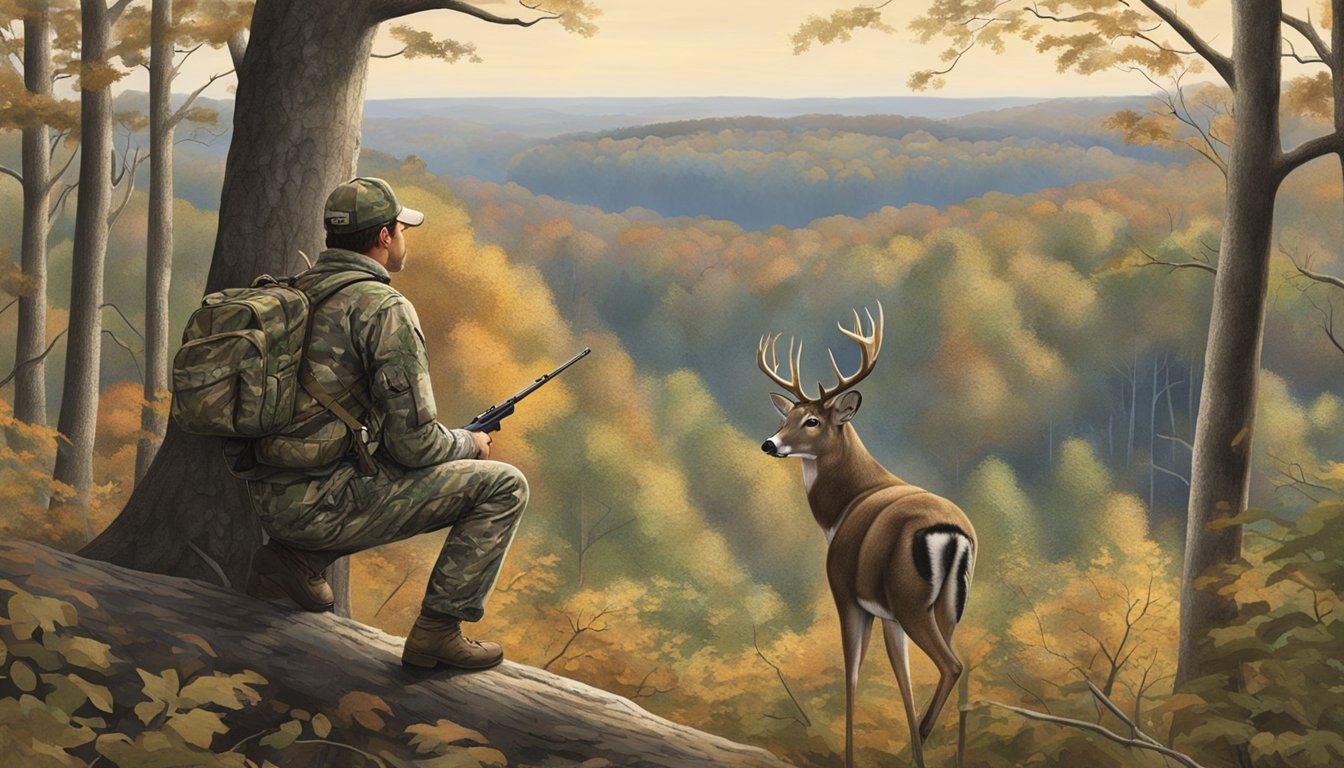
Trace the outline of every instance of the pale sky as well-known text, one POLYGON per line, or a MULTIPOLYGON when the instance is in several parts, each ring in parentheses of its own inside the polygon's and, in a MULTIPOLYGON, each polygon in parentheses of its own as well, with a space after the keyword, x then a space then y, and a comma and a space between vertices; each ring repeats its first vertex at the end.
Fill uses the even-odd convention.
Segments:
MULTIPOLYGON (((605 13, 596 19, 600 32, 590 39, 574 35, 547 21, 530 28, 493 25, 451 11, 432 11, 409 17, 404 22, 441 36, 475 44, 484 64, 374 59, 370 65, 370 94, 378 98, 502 96, 755 96, 779 98, 912 95, 905 82, 914 70, 937 64, 942 45, 922 45, 907 29, 908 21, 928 5, 925 1, 892 2, 885 19, 899 30, 894 34, 862 30, 848 43, 817 47, 795 57, 789 37, 810 15, 825 15, 848 4, 843 0, 688 0, 655 3, 649 0, 595 0, 605 13)), ((1089 76, 1055 74, 1053 60, 1020 43, 1004 55, 978 49, 962 61, 944 89, 922 94, 951 97, 1002 96, 1079 96, 1153 93, 1154 88, 1137 74, 1113 71, 1089 76)), ((1219 49, 1230 53, 1231 38, 1228 2, 1215 0, 1190 10, 1186 1, 1173 3, 1219 49)), ((185 67, 177 91, 229 66, 225 54, 203 51, 185 67)), ((482 3, 496 14, 530 17, 533 13, 513 2, 482 3)), ((376 53, 394 52, 399 46, 383 29, 374 48, 376 53)), ((144 88, 138 77, 124 80, 121 87, 144 88)), ((221 83, 207 93, 215 97, 227 96, 221 83)), ((1284 4, 1291 9, 1309 3, 1291 0, 1284 4)), ((1194 79, 1212 79, 1208 72, 1194 79)))

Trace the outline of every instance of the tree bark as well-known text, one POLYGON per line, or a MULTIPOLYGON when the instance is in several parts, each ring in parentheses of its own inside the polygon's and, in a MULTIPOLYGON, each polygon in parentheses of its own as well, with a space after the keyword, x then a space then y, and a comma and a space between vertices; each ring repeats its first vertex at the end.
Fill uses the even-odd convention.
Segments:
MULTIPOLYGON (((50 227, 48 212, 51 186, 50 130, 46 123, 23 128, 22 135, 23 196, 21 260, 22 272, 28 282, 27 289, 18 299, 18 324, 15 365, 39 357, 47 345, 47 243, 50 227)), ((26 89, 33 94, 48 95, 52 93, 53 74, 50 10, 44 5, 39 8, 33 7, 24 19, 24 76, 26 89)), ((47 424, 45 362, 38 362, 20 369, 15 375, 14 414, 19 421, 31 424, 47 424)))
POLYGON ((84 0, 81 4, 81 148, 78 202, 72 260, 72 281, 67 352, 58 429, 64 439, 59 441, 53 478, 74 488, 75 497, 53 505, 53 512, 62 526, 69 526, 72 515, 82 515, 86 530, 97 414, 102 326, 100 313, 111 201, 111 178, 113 170, 113 108, 110 84, 100 84, 94 69, 104 63, 110 39, 110 17, 105 0, 84 0))
MULTIPOLYGON (((301 268, 300 250, 315 255, 324 241, 320 211, 330 190, 355 174, 368 58, 377 24, 366 0, 332 0, 318 4, 293 0, 259 0, 254 11, 250 39, 239 71, 233 131, 221 197, 219 227, 206 291, 245 285, 260 273, 291 274, 301 268)), ((163 445, 119 517, 81 554, 138 569, 221 582, 208 557, 236 588, 245 584, 251 553, 261 543, 261 530, 251 510, 244 485, 225 472, 220 439, 186 435, 169 424, 163 445)))
MULTIPOLYGON (((251 670, 266 679, 255 687, 263 698, 260 704, 243 703, 236 712, 223 713, 231 729, 212 744, 220 754, 230 743, 254 761, 287 766, 312 766, 334 751, 306 752, 301 744, 278 751, 259 744, 299 710, 325 715, 332 727, 327 739, 380 755, 388 767, 409 768, 434 761, 413 744, 411 726, 448 721, 477 731, 514 766, 666 768, 713 766, 782 768, 788 764, 762 749, 735 743, 652 715, 625 698, 538 669, 507 661, 493 670, 471 674, 403 668, 399 661, 403 639, 341 617, 305 612, 231 593, 197 581, 142 574, 58 552, 31 543, 0 541, 0 577, 43 599, 68 603, 74 610, 42 639, 85 637, 109 645, 113 666, 104 673, 68 666, 59 669, 106 682, 116 709, 106 717, 118 730, 139 728, 130 703, 143 700, 145 681, 136 670, 175 670, 186 680, 251 670), (355 702, 375 716, 352 716, 355 702)), ((336 760, 336 765, 374 765, 356 755, 356 760, 336 760)), ((12 628, 0 624, 0 640, 13 640, 12 628)))
POLYGON ((153 0, 151 14, 150 103, 150 180, 147 243, 145 329, 146 360, 144 390, 145 406, 142 410, 141 429, 144 434, 138 443, 134 481, 138 484, 144 477, 159 447, 167 426, 167 416, 159 400, 169 397, 168 358, 170 341, 168 300, 173 258, 173 157, 174 129, 171 89, 174 77, 174 39, 172 31, 173 0, 153 0))
POLYGON ((1213 629, 1225 626, 1237 615, 1234 601, 1194 583, 1210 569, 1238 561, 1241 554, 1241 526, 1208 527, 1244 511, 1248 501, 1251 449, 1265 315, 1274 203, 1280 181, 1275 162, 1281 150, 1278 123, 1280 88, 1280 2, 1273 1, 1234 3, 1235 137, 1230 152, 1225 222, 1215 286, 1194 448, 1180 612, 1180 633, 1177 686, 1210 671, 1202 662, 1202 648, 1213 629))

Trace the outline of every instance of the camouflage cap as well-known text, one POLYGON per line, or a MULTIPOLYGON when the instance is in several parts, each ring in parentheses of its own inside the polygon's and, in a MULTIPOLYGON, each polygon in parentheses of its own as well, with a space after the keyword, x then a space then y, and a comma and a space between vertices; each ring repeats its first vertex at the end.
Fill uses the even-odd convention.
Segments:
POLYGON ((410 227, 418 226, 424 222, 424 213, 404 207, 398 200, 390 185, 382 179, 370 177, 359 177, 337 187, 329 196, 325 204, 324 225, 329 233, 346 234, 362 230, 395 219, 410 227))

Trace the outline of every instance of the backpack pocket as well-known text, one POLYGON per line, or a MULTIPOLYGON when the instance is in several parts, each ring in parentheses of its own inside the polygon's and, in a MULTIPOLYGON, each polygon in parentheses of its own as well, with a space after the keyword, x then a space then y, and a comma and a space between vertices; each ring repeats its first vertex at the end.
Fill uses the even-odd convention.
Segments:
POLYGON ((174 358, 172 383, 175 395, 172 406, 173 416, 184 430, 197 434, 254 437, 267 434, 283 426, 290 412, 283 412, 279 382, 267 369, 267 335, 258 328, 228 332, 184 344, 174 358))

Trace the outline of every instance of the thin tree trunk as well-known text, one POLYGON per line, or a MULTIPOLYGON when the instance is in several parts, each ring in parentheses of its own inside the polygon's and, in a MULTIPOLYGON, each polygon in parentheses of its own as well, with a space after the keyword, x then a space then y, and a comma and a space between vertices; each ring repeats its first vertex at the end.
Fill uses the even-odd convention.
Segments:
MULTIPOLYGON (((245 285, 260 273, 287 274, 300 269, 299 251, 316 254, 323 240, 321 210, 329 191, 355 174, 368 58, 376 26, 365 0, 331 0, 319 4, 294 0, 259 0, 254 11, 250 38, 238 76, 233 138, 228 156, 220 206, 220 223, 206 291, 245 285)), ((226 473, 219 439, 185 435, 170 423, 163 445, 120 516, 80 554, 138 569, 220 581, 194 549, 214 560, 234 586, 244 585, 252 552, 261 542, 261 532, 242 483, 226 473)))
MULTIPOLYGON (((71 516, 81 516, 86 535, 98 403, 102 325, 100 315, 111 203, 113 161, 112 96, 110 86, 97 84, 95 76, 81 78, 81 138, 80 177, 72 262, 72 277, 67 354, 58 429, 64 439, 59 441, 53 479, 72 488, 75 496, 52 507, 59 527, 67 528, 73 521, 71 516), (98 87, 91 90, 85 84, 92 79, 98 87)), ((81 60, 89 76, 88 66, 104 63, 110 38, 110 20, 105 0, 85 0, 81 4, 81 60)))
MULTIPOLYGON (((50 227, 48 212, 51 186, 50 131, 46 124, 25 127, 22 132, 23 206, 21 266, 28 288, 18 299, 18 330, 15 364, 38 358, 46 348, 47 300, 47 243, 50 227)), ((48 95, 52 93, 53 71, 49 9, 44 5, 29 8, 31 15, 24 17, 24 76, 27 90, 33 94, 48 95)), ((14 414, 17 420, 30 424, 47 424, 45 362, 39 362, 20 369, 15 375, 14 414)))
MULTIPOLYGON (((1214 670, 1202 664, 1202 653, 1211 631, 1227 625, 1236 615, 1235 602, 1211 589, 1195 589, 1195 581, 1213 568, 1238 561, 1241 553, 1241 526, 1208 527, 1247 508, 1251 451, 1266 302, 1274 203, 1279 181, 1274 162, 1280 150, 1278 125, 1280 77, 1280 1, 1234 3, 1235 137, 1230 153, 1225 225, 1215 284, 1204 377, 1195 436, 1180 612, 1180 635, 1177 686, 1214 670)), ((1235 674, 1229 671, 1229 687, 1236 687, 1235 674)))
POLYGON ((146 364, 141 429, 144 435, 137 444, 135 483, 139 483, 146 474, 166 430, 166 414, 159 401, 168 396, 169 309, 168 304, 173 254, 173 152, 174 124, 172 118, 171 90, 174 64, 174 42, 172 32, 172 0, 153 0, 151 27, 150 90, 150 179, 147 244, 145 319, 146 364))

